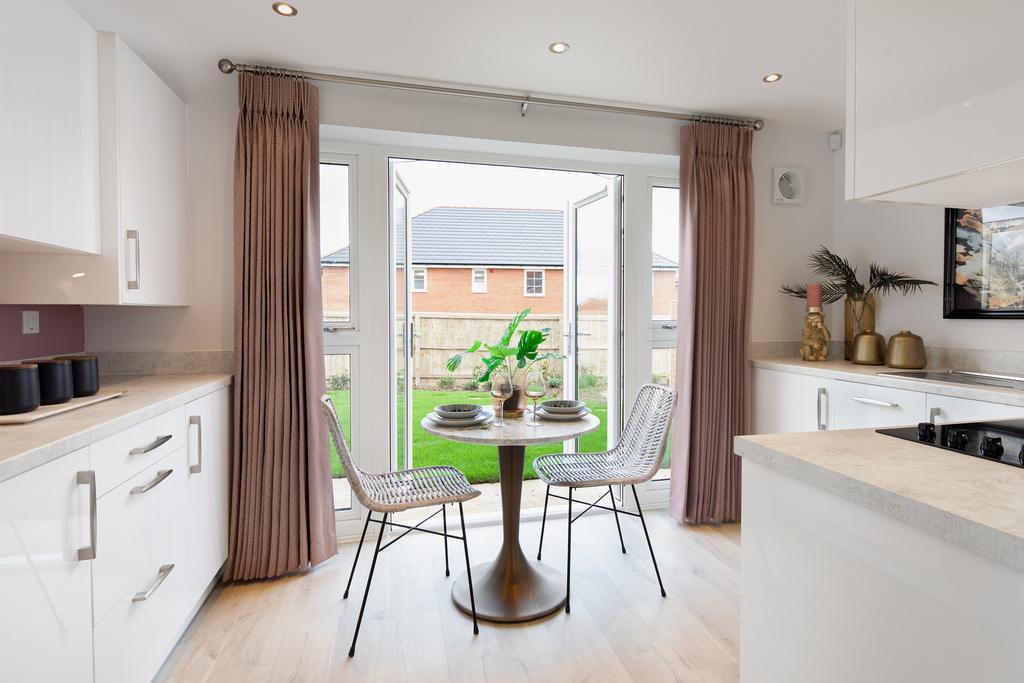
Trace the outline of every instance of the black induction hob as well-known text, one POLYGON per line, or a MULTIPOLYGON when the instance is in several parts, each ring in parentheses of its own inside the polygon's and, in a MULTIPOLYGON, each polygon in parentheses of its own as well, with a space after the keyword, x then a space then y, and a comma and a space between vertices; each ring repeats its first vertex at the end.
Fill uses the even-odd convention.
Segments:
POLYGON ((915 427, 877 429, 877 433, 895 437, 1017 467, 1024 467, 1024 420, 992 421, 944 424, 938 425, 924 421, 915 427))

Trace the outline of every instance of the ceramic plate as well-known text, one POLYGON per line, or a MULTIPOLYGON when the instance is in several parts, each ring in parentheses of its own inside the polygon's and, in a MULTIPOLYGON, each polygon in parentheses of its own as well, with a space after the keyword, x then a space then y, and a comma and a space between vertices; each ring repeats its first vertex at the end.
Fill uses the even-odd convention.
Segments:
POLYGON ((427 414, 435 425, 449 427, 460 427, 477 426, 487 421, 493 417, 492 411, 488 408, 484 408, 475 416, 468 418, 463 418, 451 419, 440 416, 434 412, 427 414))
POLYGON ((571 414, 578 415, 582 413, 586 407, 584 403, 580 401, 558 399, 541 402, 539 408, 551 414, 571 414))
POLYGON ((541 420, 562 421, 573 421, 581 419, 592 412, 589 408, 584 407, 584 409, 577 413, 552 413, 540 406, 537 411, 537 415, 541 420))
POLYGON ((466 419, 474 417, 481 412, 482 406, 473 404, 458 403, 456 404, 444 404, 436 406, 434 410, 435 414, 443 418, 450 419, 466 419))

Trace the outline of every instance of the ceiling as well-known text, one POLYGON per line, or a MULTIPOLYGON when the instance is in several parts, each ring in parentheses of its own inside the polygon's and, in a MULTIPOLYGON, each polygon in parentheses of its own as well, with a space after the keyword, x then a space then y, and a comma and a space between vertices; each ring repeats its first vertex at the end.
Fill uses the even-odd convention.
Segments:
POLYGON ((158 0, 68 0, 95 27, 116 32, 190 102, 224 83, 215 63, 223 56, 236 61, 463 85, 749 117, 822 131, 840 128, 843 122, 845 38, 845 3, 841 0, 730 1, 652 0, 519 0, 512 2, 482 0, 293 0, 299 16, 283 19, 271 11, 271 0, 209 0, 205 3, 158 0), (565 55, 552 55, 546 47, 553 41, 566 41, 572 47, 565 55), (767 86, 759 78, 770 71, 785 74, 781 82, 767 86))

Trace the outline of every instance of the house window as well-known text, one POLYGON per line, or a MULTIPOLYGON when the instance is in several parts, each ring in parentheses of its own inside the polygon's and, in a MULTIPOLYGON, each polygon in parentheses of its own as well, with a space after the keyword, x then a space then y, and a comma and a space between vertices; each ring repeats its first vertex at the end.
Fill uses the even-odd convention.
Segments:
POLYGON ((472 270, 472 293, 487 293, 487 271, 483 268, 476 268, 472 270))
POLYGON ((545 282, 545 274, 544 270, 524 270, 524 294, 527 296, 544 296, 545 282))
POLYGON ((427 268, 412 268, 412 292, 427 292, 427 268))

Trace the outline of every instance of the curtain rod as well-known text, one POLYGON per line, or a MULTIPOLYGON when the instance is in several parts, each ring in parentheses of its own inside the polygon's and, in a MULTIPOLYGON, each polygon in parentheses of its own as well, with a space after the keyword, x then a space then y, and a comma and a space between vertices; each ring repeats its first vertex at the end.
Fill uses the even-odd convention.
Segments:
POLYGON ((222 73, 245 72, 296 77, 319 81, 449 95, 514 103, 520 106, 521 115, 525 116, 530 105, 535 105, 587 110, 608 113, 737 126, 757 131, 764 128, 763 119, 745 119, 709 114, 689 114, 658 110, 599 104, 569 100, 535 97, 513 93, 484 91, 389 80, 367 78, 266 66, 234 63, 230 59, 223 58, 218 61, 218 68, 222 73))

